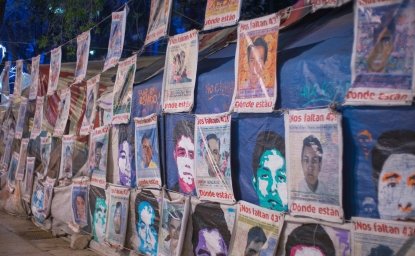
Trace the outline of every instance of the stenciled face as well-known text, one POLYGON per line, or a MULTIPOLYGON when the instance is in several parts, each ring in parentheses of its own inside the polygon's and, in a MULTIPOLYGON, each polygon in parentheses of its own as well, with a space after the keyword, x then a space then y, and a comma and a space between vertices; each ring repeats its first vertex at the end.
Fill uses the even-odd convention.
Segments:
POLYGON ((118 165, 120 173, 121 173, 125 176, 130 176, 130 172, 131 168, 130 163, 130 148, 129 144, 126 140, 122 142, 121 147, 119 151, 118 165))
POLYGON ((220 158, 220 149, 218 140, 217 140, 213 138, 207 141, 209 153, 206 153, 206 161, 208 164, 208 171, 210 176, 212 177, 216 176, 216 172, 220 171, 219 170, 220 158))
POLYGON ((264 242, 260 241, 251 241, 247 246, 244 253, 244 256, 258 256, 264 244, 264 242))
POLYGON ((260 46, 253 46, 250 51, 248 60, 249 62, 249 81, 251 85, 259 84, 258 83, 259 79, 263 76, 262 75, 264 67, 265 59, 264 61, 265 51, 264 47, 260 46))
POLYGON ((106 223, 106 213, 107 209, 105 201, 103 198, 97 198, 96 202, 94 218, 95 225, 100 225, 101 227, 105 227, 106 223))
POLYGON ((96 147, 95 150, 95 168, 99 168, 100 160, 101 162, 102 152, 102 147, 96 147))
POLYGON ((76 198, 76 209, 77 217, 79 221, 85 221, 86 217, 85 212, 85 201, 83 197, 79 195, 76 198))
POLYGON ((181 220, 172 218, 169 223, 168 226, 169 235, 170 239, 170 248, 172 252, 174 252, 178 246, 178 242, 180 233, 181 225, 181 220))
POLYGON ((374 72, 384 72, 386 66, 388 62, 389 57, 393 50, 393 41, 392 34, 386 26, 380 33, 371 52, 369 53, 368 60, 368 65, 369 71, 374 72))
POLYGON ((118 208, 117 206, 114 212, 114 216, 113 220, 114 230, 116 234, 120 234, 121 230, 121 206, 122 208, 121 204, 118 208))
POLYGON ((259 166, 256 171, 257 176, 253 178, 253 184, 258 196, 260 206, 270 209, 275 210, 282 211, 286 211, 288 206, 287 200, 287 192, 286 173, 285 160, 281 153, 275 149, 270 150, 266 150, 261 156, 259 166))
POLYGON ((182 136, 178 141, 175 148, 174 155, 175 160, 177 165, 179 177, 179 185, 182 191, 188 193, 192 191, 195 187, 194 180, 194 142, 188 137, 182 136))
POLYGON ((144 163, 144 167, 147 168, 149 165, 152 159, 152 147, 149 139, 148 138, 144 138, 142 141, 142 158, 144 163))
POLYGON ((198 243, 195 250, 195 255, 198 256, 226 256, 227 254, 227 247, 225 242, 222 236, 216 228, 212 229, 203 229, 199 231, 198 236, 198 243))
POLYGON ((317 147, 305 146, 304 148, 303 146, 302 161, 302 168, 305 180, 309 188, 314 192, 317 188, 318 182, 318 178, 321 168, 321 154, 317 149, 317 147))
POLYGON ((320 248, 313 246, 301 245, 297 245, 292 248, 291 247, 290 256, 325 256, 325 255, 321 250, 320 248))
POLYGON ((139 251, 147 255, 157 255, 158 235, 157 225, 155 225, 155 212, 153 208, 149 203, 144 201, 140 203, 138 207, 139 213, 139 219, 137 225, 137 229, 139 240, 139 251))
POLYGON ((368 156, 370 152, 371 148, 372 141, 371 137, 368 136, 370 135, 363 134, 359 134, 357 138, 360 146, 365 156, 368 156))
POLYGON ((405 219, 415 217, 415 155, 411 154, 392 154, 386 159, 379 177, 378 184, 378 208, 381 219, 405 219))

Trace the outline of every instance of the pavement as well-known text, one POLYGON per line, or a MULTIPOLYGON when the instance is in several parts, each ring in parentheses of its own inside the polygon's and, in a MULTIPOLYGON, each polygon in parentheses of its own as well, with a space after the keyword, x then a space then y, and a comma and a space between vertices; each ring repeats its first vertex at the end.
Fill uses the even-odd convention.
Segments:
POLYGON ((64 238, 57 238, 52 236, 52 233, 41 229, 37 227, 28 219, 23 218, 10 215, 4 212, 0 211, 0 256, 60 256, 91 256, 100 255, 88 249, 80 250, 72 250, 68 241, 64 238))

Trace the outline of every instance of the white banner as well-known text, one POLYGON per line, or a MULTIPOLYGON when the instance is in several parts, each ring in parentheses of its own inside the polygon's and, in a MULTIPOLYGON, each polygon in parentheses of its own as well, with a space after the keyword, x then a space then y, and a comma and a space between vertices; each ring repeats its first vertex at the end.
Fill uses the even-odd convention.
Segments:
POLYGON ((83 118, 82 125, 80 131, 80 135, 87 135, 93 130, 96 114, 97 107, 96 103, 97 103, 99 84, 100 78, 100 73, 87 81, 86 94, 85 110, 83 118))
POLYGON ((21 99, 19 109, 18 117, 16 125, 15 136, 16 139, 21 139, 22 137, 23 132, 24 128, 27 109, 28 99, 23 97, 21 97, 21 99))
POLYGON ((116 65, 121 57, 124 43, 125 29, 126 25, 127 7, 125 7, 122 11, 118 12, 112 12, 112 18, 111 29, 108 47, 108 51, 104 65, 103 72, 116 65))
POLYGON ((97 187, 105 189, 106 188, 107 164, 108 154, 109 134, 110 126, 103 126, 98 128, 97 128, 92 132, 90 136, 89 153, 88 159, 89 167, 89 174, 91 177, 91 184, 97 187))
POLYGON ((16 63, 15 78, 13 94, 15 96, 20 96, 22 91, 23 75, 23 60, 17 60, 16 63))
POLYGON ((55 124, 53 135, 58 137, 63 135, 65 131, 66 126, 70 111, 71 99, 71 91, 69 87, 60 91, 60 101, 58 106, 56 123, 55 124))
POLYGON ((77 60, 74 77, 75 77, 75 83, 79 83, 85 78, 89 56, 90 40, 90 31, 86 31, 77 37, 77 60))
POLYGON ((59 77, 60 76, 61 62, 61 58, 62 54, 61 50, 61 46, 59 46, 51 51, 50 67, 49 72, 49 79, 48 84, 47 95, 52 95, 57 90, 59 77))
POLYGON ((58 179, 68 179, 72 178, 73 174, 73 167, 72 169, 73 163, 74 148, 75 142, 75 136, 73 135, 64 135, 62 138, 62 144, 60 162, 60 170, 59 174, 58 179))
POLYGON ((19 157, 17 168, 16 176, 16 180, 18 180, 22 181, 24 177, 26 166, 28 147, 29 142, 29 138, 26 138, 21 140, 21 144, 20 148, 19 157))
POLYGON ((38 94, 39 80, 39 71, 40 59, 40 55, 37 56, 32 58, 31 69, 31 82, 29 96, 29 100, 34 100, 36 99, 38 94))
POLYGON ((40 135, 42 127, 43 115, 43 109, 44 101, 44 97, 37 97, 36 104, 36 108, 35 112, 33 125, 30 138, 32 139, 36 139, 36 137, 40 135))
POLYGON ((149 44, 157 40, 162 37, 166 36, 168 31, 171 12, 172 6, 172 0, 151 0, 150 14, 146 38, 145 41, 145 45, 149 44))

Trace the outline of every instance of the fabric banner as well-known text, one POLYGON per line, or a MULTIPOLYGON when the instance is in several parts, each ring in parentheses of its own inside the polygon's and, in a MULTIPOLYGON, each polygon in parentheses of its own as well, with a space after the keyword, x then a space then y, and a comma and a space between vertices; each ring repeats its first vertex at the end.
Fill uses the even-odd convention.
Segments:
POLYGON ((166 36, 168 31, 171 12, 172 6, 172 0, 151 0, 150 12, 147 33, 145 41, 145 46, 157 40, 162 37, 166 36))
POLYGON ((160 212, 160 207, 158 201, 153 193, 149 190, 144 190, 137 194, 135 201, 134 209, 135 217, 135 226, 138 238, 138 246, 136 250, 141 254, 155 256, 159 255, 157 252, 158 246, 159 234, 160 212))
POLYGON ((40 135, 42 128, 43 115, 44 97, 37 97, 36 102, 36 108, 34 118, 33 125, 30 136, 31 139, 36 139, 36 137, 40 135))
POLYGON ((48 168, 50 160, 51 151, 52 143, 52 139, 50 135, 49 134, 45 137, 40 137, 40 153, 42 166, 43 176, 46 176, 48 171, 48 168))
POLYGON ((118 67, 116 79, 114 86, 113 97, 113 107, 112 124, 124 124, 129 122, 130 118, 132 99, 132 89, 135 77, 137 55, 134 55, 122 61, 119 62, 118 67))
POLYGON ((18 165, 19 158, 19 154, 17 152, 13 152, 11 160, 9 165, 7 177, 7 182, 9 189, 10 192, 13 192, 15 188, 16 184, 16 173, 18 165))
POLYGON ((15 78, 13 94, 15 96, 20 96, 22 92, 23 74, 23 60, 17 60, 16 63, 16 67, 15 78))
POLYGON ((203 255, 204 253, 207 255, 228 255, 228 252, 231 236, 236 215, 236 211, 235 206, 227 206, 212 202, 194 203, 197 201, 192 199, 192 206, 193 210, 192 219, 193 230, 192 237, 193 251, 194 255, 203 255))
POLYGON ((189 114, 176 114, 172 115, 167 115, 166 118, 166 165, 167 187, 172 190, 188 195, 196 195, 194 164, 195 147, 194 134, 195 129, 194 116, 189 114))
POLYGON ((207 2, 205 16, 204 26, 203 30, 208 30, 221 27, 231 26, 236 24, 239 19, 240 13, 241 4, 241 0, 220 1, 214 0, 208 0, 207 2))
POLYGON ((34 157, 27 157, 26 170, 25 175, 24 175, 22 199, 26 201, 26 202, 30 202, 33 186, 33 182, 35 166, 36 158, 34 157))
POLYGON ((32 58, 31 67, 31 81, 29 95, 29 100, 36 100, 37 96, 38 96, 39 78, 39 71, 40 59, 40 55, 37 56, 32 58))
POLYGON ((272 112, 274 108, 277 95, 277 88, 276 73, 277 61, 276 57, 280 19, 276 14, 270 15, 246 21, 240 21, 238 27, 238 35, 237 48, 235 57, 236 82, 233 102, 232 105, 235 112, 272 112))
POLYGON ((134 143, 134 133, 135 133, 133 125, 117 125, 112 127, 111 132, 111 141, 112 145, 110 148, 112 149, 113 169, 112 182, 116 184, 128 187, 136 187, 135 157, 134 150, 135 152, 134 143))
POLYGON ((19 154, 19 158, 17 167, 16 176, 16 180, 22 181, 24 177, 26 167, 27 155, 28 150, 29 138, 26 138, 21 140, 20 150, 19 154))
POLYGON ((342 195, 342 151, 343 147, 342 142, 341 115, 329 109, 315 109, 313 110, 291 110, 285 116, 285 130, 287 142, 286 146, 287 154, 287 167, 288 171, 289 203, 290 214, 296 216, 306 216, 336 222, 343 222, 342 195))
POLYGON ((227 113, 222 114, 208 115, 196 115, 195 137, 196 146, 195 171, 197 195, 202 200, 206 200, 227 203, 235 203, 235 198, 233 194, 231 171, 230 147, 231 119, 231 115, 227 113))
POLYGON ((156 77, 157 80, 156 82, 151 82, 142 84, 133 87, 133 99, 134 104, 132 104, 132 115, 135 117, 144 117, 150 115, 154 113, 159 114, 161 111, 161 103, 162 87, 162 83, 161 79, 157 79, 160 77, 156 77))
POLYGON ((303 219, 295 222, 285 221, 283 232, 282 232, 278 249, 277 256, 288 255, 322 255, 345 256, 351 255, 351 250, 350 231, 348 225, 335 225, 331 226, 321 223, 308 223, 309 219, 303 219))
POLYGON ((53 190, 56 179, 50 178, 51 177, 46 177, 45 181, 43 181, 44 192, 43 209, 43 214, 45 219, 49 217, 51 206, 52 199, 53 195, 53 190))
POLYGON ((101 126, 103 127, 96 128, 91 134, 90 140, 88 161, 89 165, 89 174, 91 177, 91 185, 99 187, 105 189, 106 185, 107 168, 108 150, 109 138, 109 134, 110 126, 101 126))
POLYGON ((357 1, 355 13, 355 32, 352 62, 352 85, 346 96, 346 104, 355 105, 411 105, 413 100, 414 92, 415 26, 413 25, 415 21, 415 2, 408 0, 375 0, 373 1, 357 1))
POLYGON ((195 87, 198 58, 198 51, 199 47, 198 42, 198 34, 197 30, 191 30, 191 31, 171 37, 169 39, 166 56, 164 73, 163 78, 163 108, 164 112, 183 112, 190 111, 194 104, 194 91, 195 87))
POLYGON ((59 77, 60 76, 61 62, 61 58, 62 54, 61 50, 61 46, 59 46, 51 51, 50 67, 49 72, 49 79, 48 84, 47 95, 53 95, 56 90, 57 90, 59 77))
POLYGON ((24 126, 25 125, 24 123, 26 119, 26 115, 27 109, 28 99, 24 97, 21 97, 21 101, 20 103, 18 116, 15 133, 15 138, 17 139, 21 139, 22 137, 24 126))
POLYGON ((12 153, 13 148, 12 148, 15 135, 15 124, 12 112, 12 107, 10 107, 7 111, 9 116, 7 117, 3 120, 2 129, 4 136, 4 150, 2 155, 1 156, 1 171, 3 172, 7 172, 12 153))
POLYGON ((92 228, 93 240, 101 244, 104 244, 107 219, 107 210, 108 210, 106 198, 106 191, 102 188, 96 187, 91 185, 89 192, 89 206, 90 212, 92 216, 92 228))
POLYGON ((5 61, 4 69, 2 71, 1 76, 2 94, 5 95, 9 95, 10 91, 9 85, 10 67, 10 61, 5 61))
POLYGON ((99 126, 107 125, 111 124, 112 120, 113 106, 113 93, 112 89, 111 91, 106 90, 104 93, 100 94, 98 99, 97 100, 97 108, 99 119, 99 126))
POLYGON ((237 215, 235 223, 229 255, 275 255, 284 221, 284 213, 274 211, 257 206, 244 201, 239 201, 237 205, 237 215))
POLYGON ((155 114, 141 118, 134 118, 135 124, 135 146, 136 180, 137 178, 136 184, 140 187, 159 187, 162 185, 161 181, 160 166, 159 141, 158 136, 157 115, 155 114))
POLYGON ((93 130, 95 121, 97 106, 98 93, 100 77, 100 73, 87 81, 86 94, 85 113, 83 117, 82 126, 80 130, 80 135, 87 135, 93 130))
POLYGON ((71 97, 71 92, 70 88, 66 88, 60 91, 60 101, 58 106, 56 123, 55 124, 53 135, 58 137, 62 136, 65 131, 66 126, 68 119, 70 111, 71 97))
POLYGON ((32 196, 31 201, 31 213, 32 211, 34 221, 38 223, 43 223, 45 219, 43 206, 44 204, 44 187, 42 183, 36 178, 35 178, 32 196))
POLYGON ((62 144, 60 162, 60 169, 58 179, 68 179, 72 178, 73 174, 73 161, 75 141, 75 135, 64 135, 62 138, 62 144))
POLYGON ((351 188, 345 198, 352 216, 387 219, 392 220, 411 220, 415 218, 415 197, 411 181, 415 171, 415 119, 413 118, 415 111, 413 107, 406 107, 382 109, 362 109, 351 107, 343 110, 345 142, 345 153, 344 169, 349 171, 343 173, 347 178, 347 188, 351 188))
POLYGON ((75 83, 80 83, 85 78, 89 56, 90 40, 90 31, 87 31, 82 33, 82 34, 77 36, 77 60, 74 77, 75 77, 75 83))
POLYGON ((411 222, 393 221, 368 219, 366 218, 352 218, 352 222, 353 226, 352 231, 352 235, 353 255, 415 255, 415 246, 414 242, 415 230, 415 224, 411 222))
POLYGON ((107 225, 106 230, 106 241, 112 245, 115 246, 123 247, 124 245, 126 233, 128 212, 129 201, 129 197, 130 193, 129 188, 114 185, 110 185, 109 188, 110 193, 109 204, 109 209, 107 225))
POLYGON ((167 199, 164 195, 161 205, 161 216, 158 241, 158 255, 165 256, 178 256, 182 255, 182 249, 184 240, 186 233, 186 226, 188 222, 190 203, 189 197, 176 193, 164 191, 170 195, 171 200, 167 199))
POLYGON ((88 220, 87 216, 89 211, 88 210, 88 191, 89 179, 86 177, 79 177, 72 180, 71 198, 73 222, 81 227, 88 226, 88 220))
POLYGON ((112 12, 112 19, 110 35, 108 47, 108 50, 103 69, 103 73, 110 68, 115 66, 118 62, 122 54, 124 42, 125 30, 126 26, 127 6, 122 11, 118 12, 112 12))

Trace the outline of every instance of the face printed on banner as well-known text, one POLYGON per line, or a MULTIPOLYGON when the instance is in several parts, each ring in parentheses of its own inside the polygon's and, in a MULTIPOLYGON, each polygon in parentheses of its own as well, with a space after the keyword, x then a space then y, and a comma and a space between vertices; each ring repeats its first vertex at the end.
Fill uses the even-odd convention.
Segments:
POLYGON ((105 235, 106 219, 107 206, 104 198, 97 198, 96 201, 95 205, 94 220, 94 226, 93 224, 94 232, 94 239, 99 242, 103 242, 104 240, 105 235))
POLYGON ((388 63, 389 57, 393 50, 393 35, 391 30, 386 26, 378 35, 374 46, 370 53, 369 53, 367 61, 368 61, 368 68, 370 72, 384 72, 386 67, 388 63))
POLYGON ((103 143, 99 141, 98 140, 95 144, 95 153, 94 162, 95 168, 99 169, 100 162, 102 157, 102 151, 103 143))
POLYGON ((94 104, 93 105, 94 99, 94 95, 92 91, 89 95, 86 107, 85 113, 88 123, 92 122, 91 121, 91 118, 93 110, 94 104))
POLYGON ((139 246, 138 251, 147 255, 157 255, 158 237, 158 228, 155 224, 155 219, 156 215, 154 209, 150 203, 146 201, 139 202, 138 208, 139 218, 136 226, 139 240, 139 246))
POLYGON ((121 230, 122 220, 122 206, 121 202, 117 202, 116 205, 114 212, 113 221, 114 231, 116 234, 120 234, 121 230))
POLYGON ((370 153, 370 152, 372 145, 372 134, 367 130, 363 130, 359 132, 357 136, 357 140, 361 149, 362 150, 365 157, 367 159, 370 153))
POLYGON ((148 168, 152 166, 151 165, 153 154, 152 147, 149 134, 144 134, 141 141, 143 165, 144 168, 148 168))
POLYGON ((267 239, 265 233, 261 227, 255 226, 248 231, 246 249, 245 247, 244 256, 259 256, 259 255, 264 244, 266 243, 267 239))
POLYGON ((72 151, 70 147, 71 146, 66 146, 64 157, 64 177, 70 178, 72 175, 72 151))
POLYGON ((214 134, 209 134, 206 138, 206 142, 208 146, 208 152, 206 152, 205 156, 205 160, 208 165, 208 172, 210 177, 215 177, 217 176, 217 172, 221 171, 220 164, 220 157, 221 159, 220 150, 220 141, 218 137, 214 134))
POLYGON ((180 212, 174 214, 179 216, 173 216, 174 212, 170 212, 168 218, 168 231, 169 235, 170 247, 171 252, 175 252, 175 251, 178 246, 179 238, 181 227, 181 219, 182 217, 180 212))
POLYGON ((206 228, 199 231, 199 241, 195 250, 195 254, 198 256, 212 255, 219 256, 224 256, 228 254, 226 244, 222 236, 218 230, 216 229, 210 229, 206 228))
POLYGON ((285 160, 281 153, 275 149, 271 149, 273 150, 268 150, 263 153, 260 158, 259 165, 256 171, 256 178, 254 177, 253 181, 254 187, 257 193, 259 198, 259 202, 260 206, 270 209, 282 211, 287 208, 287 196, 286 173, 285 160))
POLYGON ((323 153, 321 144, 317 138, 311 135, 303 139, 303 146, 301 158, 303 172, 305 181, 309 189, 313 192, 317 192, 318 187, 319 185, 319 181, 318 177, 320 173, 322 164, 322 157, 323 153))
POLYGON ((175 148, 174 155, 176 162, 178 170, 179 178, 179 185, 182 191, 189 193, 194 190, 195 186, 194 181, 194 142, 188 137, 182 136, 177 143, 175 148))
POLYGON ((120 181, 121 185, 127 186, 131 186, 131 164, 130 159, 131 161, 131 155, 130 146, 127 140, 124 140, 119 146, 118 164, 120 181))
POLYGON ((85 223, 86 221, 86 205, 85 198, 84 194, 78 194, 75 199, 76 213, 76 218, 78 221, 79 222, 85 223))
POLYGON ((252 44, 248 46, 247 51, 248 58, 249 74, 248 81, 249 79, 249 85, 254 88, 260 84, 260 80, 263 76, 263 72, 265 64, 267 57, 268 46, 263 38, 259 37, 252 44))

